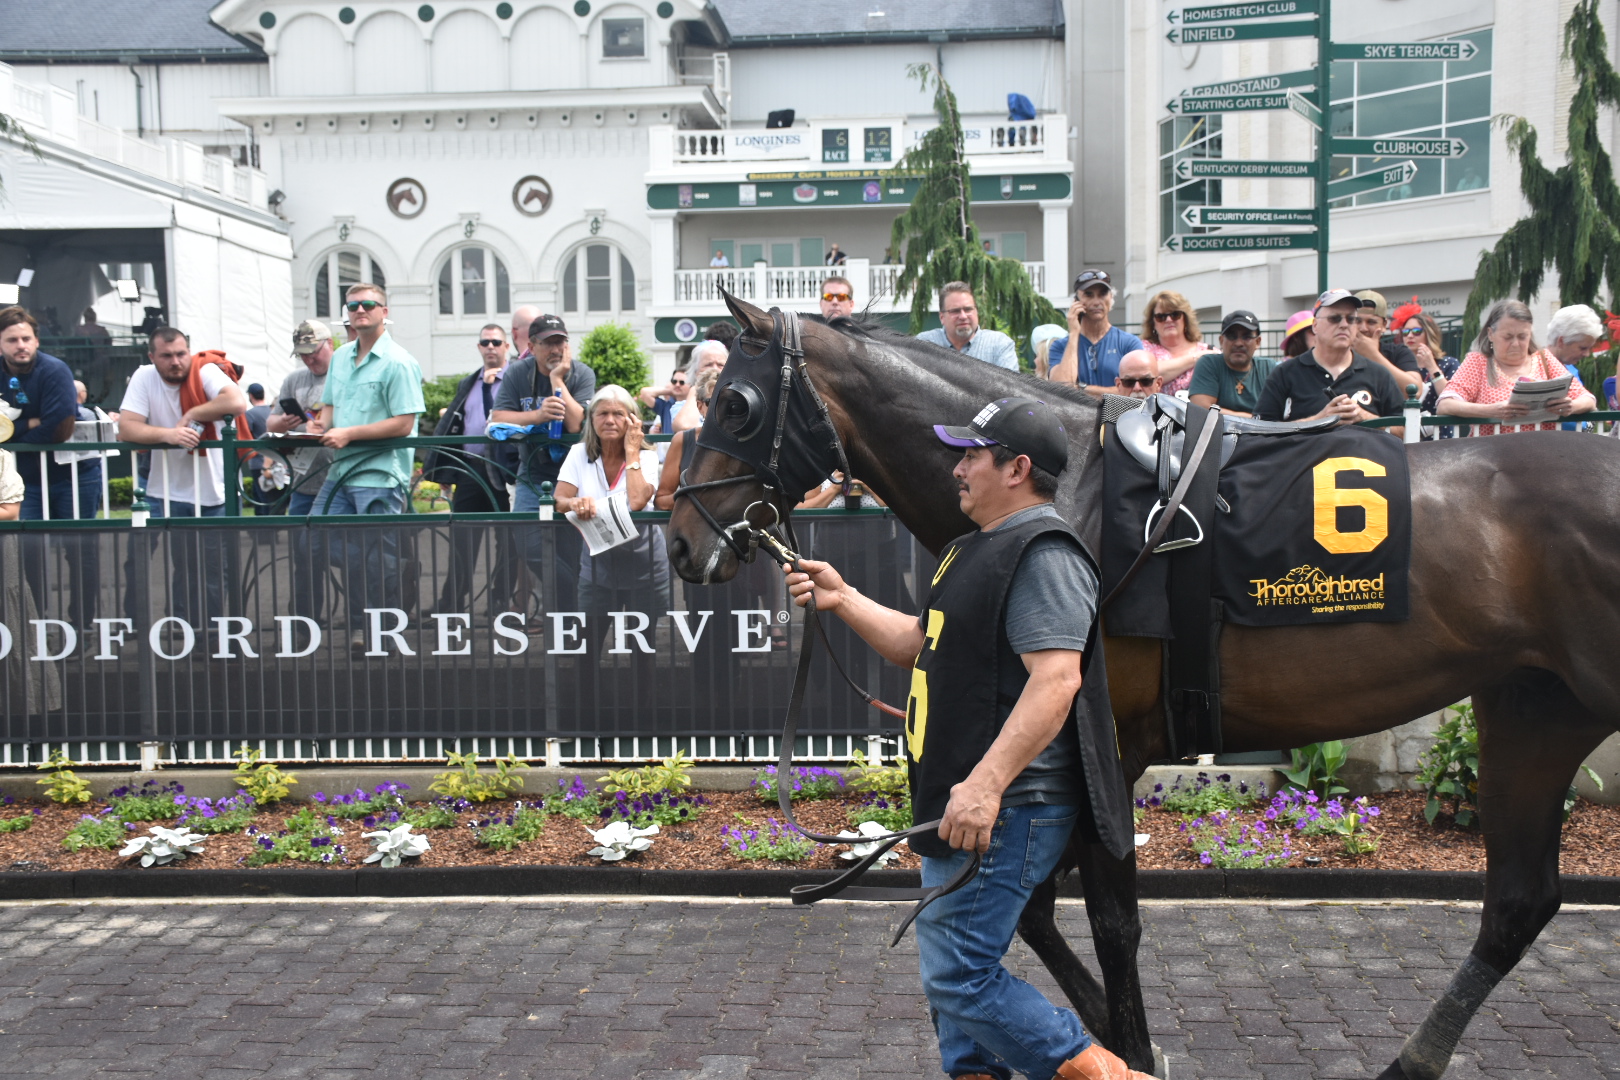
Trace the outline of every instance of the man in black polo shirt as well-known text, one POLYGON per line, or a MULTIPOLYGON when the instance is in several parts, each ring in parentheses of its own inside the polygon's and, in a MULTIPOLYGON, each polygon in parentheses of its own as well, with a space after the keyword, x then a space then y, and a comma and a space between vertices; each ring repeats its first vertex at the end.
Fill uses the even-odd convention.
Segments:
POLYGON ((1344 424, 1400 414, 1405 399, 1388 370, 1352 350, 1356 315, 1361 305, 1356 296, 1341 288, 1322 293, 1313 309, 1317 346, 1277 368, 1266 382, 1256 413, 1263 420, 1305 420, 1333 414, 1344 424))

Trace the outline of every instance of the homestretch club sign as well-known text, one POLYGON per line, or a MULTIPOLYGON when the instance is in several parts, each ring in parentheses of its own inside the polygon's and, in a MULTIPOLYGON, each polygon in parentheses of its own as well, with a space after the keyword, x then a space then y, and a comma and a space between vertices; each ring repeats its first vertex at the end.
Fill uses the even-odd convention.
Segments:
MULTIPOLYGON (((214 616, 204 628, 177 617, 159 618, 140 635, 129 618, 95 618, 93 627, 82 634, 70 623, 60 619, 29 619, 24 633, 0 622, 0 659, 8 659, 14 648, 26 652, 28 661, 47 663, 77 658, 110 663, 127 658, 143 641, 155 656, 171 663, 195 657, 213 659, 295 659, 314 655, 331 636, 340 640, 347 631, 324 628, 314 619, 297 615, 275 615, 273 626, 262 626, 244 616, 214 616)), ((548 612, 540 635, 528 633, 528 615, 517 611, 501 612, 488 622, 489 638, 478 643, 472 614, 439 612, 417 621, 401 608, 365 608, 364 657, 473 656, 476 648, 498 656, 517 656, 535 650, 551 655, 587 654, 593 642, 610 642, 607 654, 655 654, 655 615, 638 611, 606 612, 606 625, 594 625, 586 612, 548 612)), ((666 612, 673 638, 690 655, 702 648, 744 653, 771 653, 770 627, 789 622, 788 612, 763 609, 735 609, 722 613, 711 610, 666 612)))

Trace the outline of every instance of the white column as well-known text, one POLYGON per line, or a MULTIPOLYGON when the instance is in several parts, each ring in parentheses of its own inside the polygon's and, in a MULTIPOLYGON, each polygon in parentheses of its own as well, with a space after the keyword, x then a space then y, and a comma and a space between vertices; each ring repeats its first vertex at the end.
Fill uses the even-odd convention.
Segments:
POLYGON ((865 309, 871 295, 870 270, 870 260, 863 258, 849 258, 844 265, 836 270, 829 268, 826 273, 840 272, 850 281, 854 311, 858 313, 865 309))
POLYGON ((1061 202, 1041 201, 1039 205, 1042 212, 1043 259, 1045 263, 1046 283, 1046 295, 1050 298, 1063 298, 1070 294, 1071 274, 1068 262, 1069 232, 1069 213, 1073 202, 1066 200, 1061 202))
POLYGON ((651 262, 652 306, 657 310, 675 303, 674 275, 678 262, 676 221, 677 211, 652 210, 647 212, 651 236, 651 262))

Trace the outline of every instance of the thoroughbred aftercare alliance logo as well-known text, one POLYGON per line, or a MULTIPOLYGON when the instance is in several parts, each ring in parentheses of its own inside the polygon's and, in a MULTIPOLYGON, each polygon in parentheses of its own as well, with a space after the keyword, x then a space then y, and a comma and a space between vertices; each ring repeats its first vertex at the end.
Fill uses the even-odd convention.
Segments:
POLYGON ((1373 578, 1337 577, 1306 563, 1275 580, 1251 579, 1250 595, 1258 606, 1310 606, 1312 614, 1382 610, 1385 605, 1385 576, 1382 572, 1373 578))

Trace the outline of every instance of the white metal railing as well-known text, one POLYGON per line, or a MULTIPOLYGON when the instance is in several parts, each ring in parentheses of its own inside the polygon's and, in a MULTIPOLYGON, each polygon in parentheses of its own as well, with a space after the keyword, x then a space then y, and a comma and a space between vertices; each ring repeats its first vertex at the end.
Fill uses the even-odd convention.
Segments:
POLYGON ((232 190, 231 194, 235 201, 248 204, 251 200, 252 185, 250 176, 247 170, 240 168, 232 168, 232 190))
MULTIPOLYGON (((867 264, 862 260, 852 260, 846 266, 772 267, 759 263, 751 267, 679 269, 675 271, 674 303, 711 305, 721 301, 721 290, 748 301, 787 301, 810 303, 818 300, 822 284, 828 276, 836 274, 850 278, 855 283, 857 307, 864 307, 868 301, 875 299, 877 308, 900 308, 909 298, 896 295, 896 284, 904 267, 896 264, 867 264)), ((1044 294, 1046 281, 1045 262, 1023 262, 1035 290, 1044 294)))
MULTIPOLYGON (((744 163, 809 162, 809 169, 891 168, 897 163, 901 151, 915 145, 936 123, 911 124, 900 118, 875 117, 866 119, 808 120, 784 129, 726 127, 718 130, 669 130, 669 141, 655 140, 651 164, 653 171, 675 163, 731 162, 744 163), (896 153, 888 161, 862 161, 863 130, 868 133, 886 128, 896 153), (849 141, 844 161, 828 161, 826 132, 836 132, 849 141)), ((1067 117, 1062 114, 1048 114, 1029 121, 1011 121, 998 117, 964 117, 962 125, 965 151, 971 156, 1029 155, 1067 161, 1062 135, 1067 131, 1067 117)), ((717 53, 712 78, 717 95, 730 90, 721 83, 729 78, 729 68, 717 53)), ((709 81, 696 71, 681 73, 682 80, 709 81)))
POLYGON ((204 155, 202 171, 202 183, 205 188, 216 193, 222 192, 224 188, 223 174, 224 170, 223 163, 219 157, 211 155, 204 155))
POLYGON ((676 131, 674 143, 676 160, 684 161, 727 160, 726 131, 676 131))
POLYGON ((13 82, 11 110, 16 119, 43 126, 46 122, 46 91, 41 87, 22 82, 13 82))

